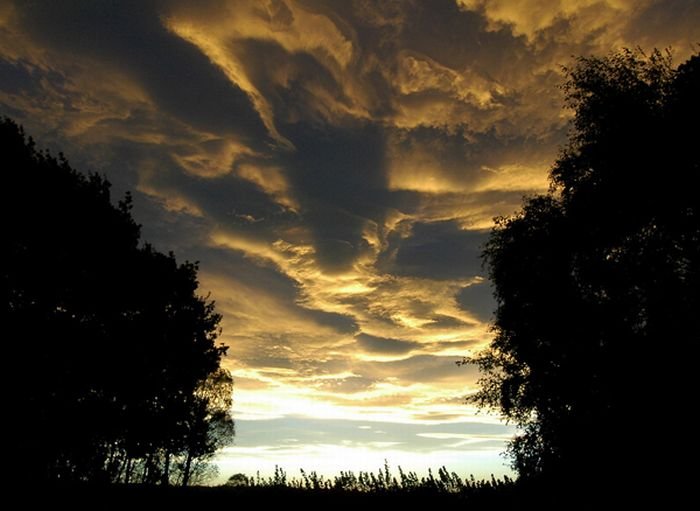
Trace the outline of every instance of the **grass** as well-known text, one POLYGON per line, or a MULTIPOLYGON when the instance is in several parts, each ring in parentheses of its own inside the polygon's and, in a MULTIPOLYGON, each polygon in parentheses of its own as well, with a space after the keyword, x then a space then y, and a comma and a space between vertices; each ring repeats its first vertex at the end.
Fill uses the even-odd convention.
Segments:
POLYGON ((227 484, 213 487, 200 486, 188 487, 113 484, 109 485, 55 485, 38 492, 27 492, 27 495, 39 499, 34 503, 27 501, 21 508, 34 508, 36 503, 50 502, 52 508, 123 510, 140 509, 189 509, 225 508, 250 504, 256 507, 283 503, 285 508, 300 506, 307 509, 321 506, 354 504, 375 506, 454 505, 468 504, 468 509, 525 509, 517 505, 522 496, 518 484, 507 477, 502 479, 477 480, 473 477, 462 478, 442 467, 435 474, 430 470, 428 476, 420 477, 413 472, 405 472, 399 467, 394 475, 387 464, 377 472, 343 472, 332 478, 326 478, 315 473, 302 471, 300 477, 289 478, 284 470, 278 467, 272 476, 265 478, 259 476, 249 477, 239 474, 232 476, 227 484))
MULTIPOLYGON (((393 474, 386 463, 378 472, 342 472, 333 478, 326 478, 315 473, 302 471, 300 477, 289 478, 284 470, 278 467, 271 477, 249 477, 242 474, 234 474, 225 485, 211 487, 203 486, 182 487, 157 485, 116 484, 94 485, 55 485, 24 492, 25 499, 17 502, 17 509, 46 508, 49 502, 52 509, 77 509, 130 511, 134 509, 157 510, 170 508, 201 510, 249 506, 257 508, 276 505, 286 509, 327 509, 331 506, 359 505, 380 509, 394 509, 398 506, 436 511, 440 506, 459 506, 467 511, 500 510, 595 509, 599 507, 608 508, 615 503, 629 503, 630 494, 626 492, 617 495, 614 499, 597 489, 595 478, 585 483, 560 479, 558 484, 512 480, 507 477, 478 480, 473 477, 463 478, 443 467, 423 477, 399 469, 393 474)), ((630 508, 624 504, 621 509, 630 508)))

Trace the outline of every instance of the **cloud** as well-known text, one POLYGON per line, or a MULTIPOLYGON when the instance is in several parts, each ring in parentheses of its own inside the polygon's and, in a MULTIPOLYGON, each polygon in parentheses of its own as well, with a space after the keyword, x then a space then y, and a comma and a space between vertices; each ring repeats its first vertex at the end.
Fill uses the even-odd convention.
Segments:
POLYGON ((350 438, 359 443, 376 440, 377 431, 387 436, 382 440, 395 442, 398 446, 420 444, 420 450, 430 451, 439 446, 448 447, 444 440, 465 439, 464 435, 476 436, 482 439, 505 439, 512 433, 512 427, 489 423, 457 423, 442 425, 399 425, 388 422, 372 422, 352 420, 323 420, 300 417, 291 417, 266 421, 239 421, 239 431, 247 434, 240 434, 239 446, 244 447, 262 445, 274 445, 294 443, 305 445, 326 444, 350 438))
POLYGON ((469 367, 465 368, 456 366, 456 357, 442 357, 430 355, 417 355, 400 360, 385 362, 364 362, 358 365, 370 371, 375 371, 385 378, 392 378, 405 383, 415 383, 446 382, 452 379, 457 379, 461 382, 468 382, 476 373, 476 368, 469 367))
POLYGON ((624 37, 626 41, 636 41, 638 45, 648 49, 653 48, 671 48, 677 63, 686 59, 697 50, 698 41, 700 41, 700 27, 695 22, 700 16, 700 3, 690 0, 670 0, 665 2, 658 1, 650 3, 647 9, 639 9, 635 11, 636 16, 625 26, 624 37))
POLYGON ((350 394, 358 392, 364 392, 372 390, 377 380, 370 378, 358 376, 347 376, 349 377, 322 379, 318 385, 321 390, 338 394, 350 394))
POLYGON ((385 189, 383 144, 381 131, 375 126, 361 122, 350 126, 328 127, 322 130, 308 126, 294 126, 294 132, 289 135, 298 150, 287 161, 291 185, 299 202, 301 212, 309 228, 316 251, 316 260, 322 270, 334 273, 346 271, 359 259, 368 255, 371 249, 364 235, 369 223, 383 223, 390 199, 385 189))
MULTIPOLYGON (((327 17, 296 7, 294 3, 275 1, 261 9, 257 2, 237 2, 234 10, 225 6, 208 16, 189 17, 189 9, 183 12, 173 9, 166 18, 166 25, 170 31, 194 45, 215 64, 229 79, 248 95, 269 133, 283 147, 293 147, 292 143, 278 130, 274 105, 275 92, 289 88, 290 83, 296 83, 295 76, 305 70, 310 73, 304 77, 313 81, 332 70, 345 68, 353 57, 353 46, 327 17), (303 69, 305 63, 315 65, 315 69, 303 69), (260 62, 270 65, 260 66, 260 62)), ((324 97, 324 83, 316 81, 320 97, 324 97)), ((316 88, 307 82, 301 91, 313 92, 316 88)))
POLYGON ((535 49, 552 51, 553 45, 559 45, 559 51, 573 48, 584 49, 590 52, 606 52, 623 46, 632 47, 641 46, 648 50, 672 46, 679 49, 682 58, 687 58, 692 51, 690 45, 695 43, 700 32, 696 25, 690 21, 699 14, 697 2, 693 0, 674 0, 670 2, 655 0, 558 0, 554 2, 545 2, 541 0, 528 0, 517 2, 505 0, 456 0, 461 9, 481 14, 488 23, 488 29, 492 31, 508 30, 516 37, 523 36, 535 49))
POLYGON ((457 302, 462 309, 468 312, 478 319, 487 322, 492 320, 496 307, 496 303, 493 294, 493 290, 488 281, 478 281, 469 286, 465 287, 458 292, 456 298, 457 302))
POLYGON ((389 247, 381 264, 383 270, 393 274, 435 279, 455 280, 477 276, 482 272, 480 258, 482 246, 486 239, 486 233, 482 231, 470 231, 461 229, 458 223, 454 221, 426 222, 415 223, 406 238, 397 233, 392 241, 391 236, 389 247))
POLYGON ((394 339, 378 337, 362 333, 355 337, 355 339, 362 350, 372 353, 390 355, 406 354, 418 346, 418 343, 394 339))
POLYGON ((216 460, 225 478, 238 471, 252 476, 258 470, 263 477, 272 476, 277 465, 285 469, 290 477, 300 475, 298 470, 313 471, 326 476, 337 475, 341 470, 366 471, 382 470, 387 459, 391 465, 391 470, 396 473, 398 464, 404 472, 415 471, 421 476, 428 476, 427 471, 443 465, 465 477, 470 473, 480 478, 496 474, 510 473, 499 454, 503 440, 514 434, 511 427, 486 423, 456 423, 442 426, 397 424, 385 421, 317 420, 300 417, 291 417, 282 419, 242 421, 237 422, 236 445, 222 451, 216 460), (471 435, 468 440, 458 435, 465 433, 471 435))
POLYGON ((82 2, 68 1, 60 4, 40 2, 21 3, 20 22, 33 39, 51 48, 65 59, 75 58, 82 59, 87 66, 112 67, 138 83, 157 107, 199 129, 234 134, 242 134, 263 138, 264 132, 259 117, 245 92, 233 84, 194 46, 169 32, 163 24, 154 2, 92 2, 87 5, 82 2))
POLYGON ((38 70, 28 63, 21 61, 13 61, 4 59, 0 59, 0 89, 9 94, 16 94, 19 92, 34 93, 38 92, 38 81, 35 75, 38 70))
POLYGON ((504 28, 511 30, 515 36, 526 36, 530 41, 545 32, 563 24, 570 34, 581 36, 578 30, 587 24, 589 32, 595 33, 605 26, 608 30, 602 32, 614 32, 615 24, 627 22, 625 16, 640 8, 643 10, 652 2, 648 0, 637 1, 629 0, 560 0, 548 3, 538 0, 530 0, 514 3, 503 0, 488 1, 484 0, 456 0, 460 7, 482 13, 490 23, 489 28, 493 30, 504 28))

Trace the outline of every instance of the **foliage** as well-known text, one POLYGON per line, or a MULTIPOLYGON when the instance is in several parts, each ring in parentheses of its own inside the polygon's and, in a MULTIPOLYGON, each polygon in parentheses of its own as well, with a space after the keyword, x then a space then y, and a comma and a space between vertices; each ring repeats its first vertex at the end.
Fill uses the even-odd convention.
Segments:
POLYGON ((626 51, 603 58, 582 58, 567 73, 566 94, 569 107, 575 111, 569 142, 551 171, 551 192, 526 199, 522 211, 510 217, 498 219, 483 253, 498 303, 491 348, 470 360, 482 369, 481 389, 473 398, 478 404, 496 409, 522 429, 510 446, 514 466, 522 477, 544 476, 574 479, 590 471, 612 482, 623 459, 635 477, 670 463, 677 454, 662 444, 674 434, 668 416, 692 403, 692 345, 700 336, 697 313, 700 309, 700 204, 697 196, 700 168, 697 140, 700 87, 700 54, 674 70, 669 56, 656 51, 648 57, 639 51, 626 51))
POLYGON ((131 199, 129 195, 115 207, 110 201, 110 184, 98 174, 82 175, 72 168, 62 154, 57 158, 36 150, 33 141, 10 119, 0 122, 1 172, 7 193, 1 207, 5 258, 2 273, 5 360, 15 368, 17 407, 14 417, 23 454, 22 468, 27 475, 45 481, 95 481, 188 482, 198 465, 234 434, 230 417, 232 379, 219 365, 226 348, 215 345, 221 319, 212 302, 197 295, 197 264, 178 264, 173 254, 165 255, 140 242, 140 229, 131 216, 131 199))
MULTIPOLYGON (((134 506, 158 508, 194 508, 198 509, 223 508, 232 506, 274 507, 282 504, 288 508, 326 509, 330 506, 367 505, 377 508, 409 507, 465 505, 471 510, 486 509, 543 509, 542 504, 552 504, 552 508, 557 508, 558 500, 548 495, 543 498, 536 496, 532 489, 508 479, 476 481, 472 478, 461 480, 462 486, 456 491, 443 491, 437 476, 432 478, 434 483, 428 483, 430 478, 423 478, 425 485, 419 486, 411 483, 400 486, 398 482, 389 486, 382 485, 375 487, 336 486, 333 481, 317 475, 316 484, 309 478, 308 484, 297 478, 286 478, 285 485, 279 485, 280 468, 276 475, 268 478, 250 477, 240 474, 233 475, 230 484, 218 486, 171 487, 140 485, 92 485, 86 484, 44 488, 37 500, 37 506, 48 500, 57 506, 81 507, 122 510, 134 506)), ((384 469, 381 474, 373 474, 375 481, 385 480, 384 469)), ((351 478, 359 479, 358 474, 351 474, 351 478)), ((33 503, 30 495, 29 503, 33 503)))
POLYGON ((277 489, 286 489, 349 493, 386 494, 421 493, 444 494, 467 494, 476 492, 495 491, 512 485, 512 480, 506 476, 502 479, 497 479, 493 476, 488 480, 477 480, 472 476, 463 479, 454 472, 449 472, 444 466, 438 469, 437 476, 429 469, 428 476, 419 477, 415 472, 405 472, 399 465, 398 477, 392 473, 387 462, 377 473, 362 471, 356 474, 351 471, 344 471, 332 478, 321 477, 315 472, 300 470, 301 478, 288 478, 286 472, 280 467, 275 467, 274 475, 266 478, 260 476, 250 477, 240 473, 232 475, 225 486, 237 487, 277 489))

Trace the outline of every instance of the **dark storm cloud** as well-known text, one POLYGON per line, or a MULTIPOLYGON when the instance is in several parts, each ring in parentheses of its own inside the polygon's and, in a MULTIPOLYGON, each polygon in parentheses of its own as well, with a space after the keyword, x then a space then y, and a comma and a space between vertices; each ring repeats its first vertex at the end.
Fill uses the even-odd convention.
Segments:
MULTIPOLYGON (((316 96, 319 90, 324 91, 338 104, 350 107, 353 99, 347 97, 326 64, 306 52, 292 53, 270 40, 243 39, 227 50, 238 56, 251 82, 272 107, 281 132, 296 148, 296 152, 276 154, 274 158, 287 172, 294 194, 300 201, 305 224, 310 228, 318 264, 328 272, 346 271, 358 258, 370 252, 362 233, 369 220, 381 225, 389 208, 410 212, 415 211, 417 197, 400 192, 387 192, 386 142, 383 128, 370 122, 346 120, 333 125, 316 96), (282 72, 286 77, 282 85, 272 74, 282 72)), ((68 2, 62 5, 31 2, 23 5, 24 28, 38 41, 69 53, 107 63, 138 80, 160 109, 198 129, 239 135, 258 149, 269 137, 248 95, 239 88, 195 46, 172 33, 162 25, 162 3, 92 3, 68 2)), ((252 218, 269 217, 269 200, 243 180, 206 186, 190 177, 166 170, 149 176, 152 188, 198 204, 207 203, 206 212, 224 224, 235 221, 237 212, 252 218), (229 192, 229 203, 223 206, 219 196, 229 192)), ((413 15, 404 4, 380 7, 360 3, 344 14, 352 21, 359 19, 367 31, 353 37, 372 47, 371 31, 395 30, 397 24, 401 24, 399 47, 410 39, 434 54, 441 52, 439 33, 422 33, 410 19, 413 15)), ((397 150, 402 153, 408 140, 426 147, 440 147, 438 166, 456 179, 466 179, 462 169, 479 169, 484 162, 468 152, 483 153, 484 141, 468 147, 462 134, 450 134, 438 128, 421 127, 407 131, 397 150)), ((423 15, 449 21, 448 26, 473 34, 479 27, 479 17, 445 1, 433 6, 418 5, 423 15)), ((289 9, 280 2, 276 12, 290 23, 289 9)), ((371 90, 391 77, 380 75, 368 82, 371 90)), ((265 232, 265 224, 240 228, 265 232)), ((392 87, 379 87, 388 102, 392 87)), ((187 152, 188 148, 171 147, 170 153, 187 152)), ((386 45, 379 45, 375 51, 390 51, 386 45)), ((178 167, 173 161, 163 169, 178 167)))
POLYGON ((220 227, 229 227, 244 232, 249 232, 257 237, 275 240, 274 230, 284 224, 296 221, 296 215, 281 207, 256 185, 231 173, 218 177, 204 178, 181 171, 176 164, 172 163, 147 178, 147 185, 161 191, 181 193, 220 227))
POLYGON ((457 302, 462 309, 473 315, 478 319, 485 322, 491 321, 496 307, 496 303, 493 295, 493 291, 487 280, 483 282, 476 283, 464 288, 458 292, 456 298, 457 302))
MULTIPOLYGON (((700 2, 693 0, 665 0, 652 3, 649 8, 639 11, 633 22, 628 25, 626 35, 629 39, 647 43, 652 33, 655 38, 662 34, 669 40, 673 40, 682 34, 694 33, 700 36, 700 30, 697 25, 700 18, 700 2)), ((671 48, 677 50, 686 51, 690 50, 688 46, 700 44, 700 37, 694 41, 690 40, 685 43, 686 48, 671 48)))
POLYGON ((361 121, 350 126, 334 126, 314 127, 306 124, 290 126, 285 132, 297 149, 286 161, 293 190, 302 207, 302 214, 311 230, 317 252, 317 261, 323 269, 331 272, 347 270, 352 263, 369 248, 362 235, 367 220, 381 222, 386 211, 389 195, 386 189, 383 134, 378 127, 361 121))
POLYGON ((427 326, 427 328, 434 329, 446 329, 463 327, 473 325, 459 318, 454 317, 441 314, 435 314, 430 317, 431 321, 427 326))
POLYGON ((278 352, 276 345, 271 349, 267 351, 271 352, 266 354, 264 349, 257 357, 246 357, 245 362, 254 367, 260 368, 263 375, 283 378, 289 373, 285 372, 277 372, 273 369, 295 369, 295 363, 291 358, 282 356, 277 356, 274 354, 278 352))
MULTIPOLYGON (((477 61, 489 66, 489 59, 495 57, 507 58, 507 53, 501 50, 520 43, 507 31, 486 31, 486 21, 480 14, 458 8, 457 2, 450 0, 432 0, 428 2, 420 0, 389 0, 378 2, 362 0, 339 2, 331 8, 321 0, 303 0, 301 3, 316 11, 325 13, 338 21, 338 26, 361 47, 370 48, 385 56, 392 55, 403 48, 410 48, 457 68, 477 61)), ((499 69, 500 61, 493 63, 493 69, 499 69)))
POLYGON ((12 62, 0 57, 0 89, 10 93, 24 92, 31 94, 40 91, 40 79, 47 79, 51 81, 63 81, 62 76, 57 73, 43 73, 30 63, 23 61, 12 62))
POLYGON ((419 343, 403 340, 379 337, 361 333, 354 338, 362 349, 368 352, 378 354, 393 355, 407 353, 419 346, 419 343))
POLYGON ((245 138, 250 144, 261 143, 267 139, 266 131, 247 95, 233 83, 204 55, 194 46, 171 33, 164 27, 158 7, 164 2, 128 1, 123 2, 66 0, 59 2, 31 1, 17 3, 23 25, 33 39, 66 55, 94 59, 94 65, 109 65, 137 79, 160 109, 200 129, 238 135, 245 138))
POLYGON ((312 309, 305 309, 306 313, 311 318, 319 325, 331 327, 340 333, 347 334, 354 333, 358 328, 357 322, 355 320, 352 316, 312 309))
POLYGON ((327 95, 339 104, 349 107, 353 101, 344 94, 343 89, 327 66, 308 53, 293 53, 288 51, 279 44, 269 41, 249 39, 238 41, 231 50, 246 69, 248 77, 255 87, 270 103, 279 123, 295 123, 301 121, 315 123, 327 121, 330 113, 324 110, 324 104, 317 99, 319 95, 327 95), (284 81, 280 83, 279 74, 284 75, 284 81))
MULTIPOLYGON (((282 303, 288 304, 291 313, 310 323, 310 327, 317 326, 330 328, 340 334, 352 334, 358 330, 357 321, 351 316, 333 312, 307 308, 297 303, 298 290, 298 284, 273 266, 256 264, 240 252, 233 252, 224 248, 200 247, 198 250, 190 250, 188 254, 195 257, 201 265, 216 275, 225 275, 234 276, 236 283, 244 289, 262 289, 268 294, 275 297, 282 303)), ((230 292, 237 293, 235 286, 230 292)))
POLYGON ((386 271, 394 274, 436 279, 454 279, 474 277, 482 273, 480 254, 487 235, 485 231, 469 231, 461 229, 455 221, 444 221, 429 223, 415 223, 409 236, 403 239, 396 235, 391 242, 382 268, 386 271))
MULTIPOLYGON (((162 246, 183 248, 188 245, 200 245, 200 249, 204 248, 213 229, 223 229, 268 242, 277 240, 280 231, 298 223, 297 216, 277 203, 257 185, 231 172, 212 177, 202 177, 185 171, 174 159, 173 154, 183 150, 177 145, 144 143, 122 140, 112 142, 105 164, 100 166, 100 171, 117 178, 117 196, 122 189, 132 188, 127 183, 136 181, 138 193, 135 206, 138 213, 153 219, 144 226, 144 234, 151 241, 162 246), (180 229, 180 235, 168 240, 168 228, 180 229), (196 213, 195 217, 191 214, 179 214, 177 220, 173 216, 176 211, 196 213), (160 203, 160 211, 152 206, 160 203)), ((118 121, 110 120, 96 125, 95 129, 111 129, 116 131, 118 121)), ((132 117, 131 122, 136 125, 139 120, 132 117)), ((87 168, 94 167, 86 163, 87 168)))
POLYGON ((475 366, 458 367, 455 363, 457 357, 425 355, 415 355, 405 359, 386 362, 362 362, 359 367, 366 366, 367 370, 374 367, 377 372, 385 377, 391 377, 410 382, 425 383, 443 381, 457 378, 464 381, 478 374, 478 370, 475 366))

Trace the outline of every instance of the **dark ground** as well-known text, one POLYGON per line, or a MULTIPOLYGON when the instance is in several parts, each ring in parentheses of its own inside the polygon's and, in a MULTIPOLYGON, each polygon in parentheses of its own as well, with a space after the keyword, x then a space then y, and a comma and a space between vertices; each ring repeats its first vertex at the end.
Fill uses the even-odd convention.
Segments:
POLYGON ((171 509, 216 510, 233 509, 245 506, 279 509, 332 509, 338 506, 361 506, 368 509, 447 510, 481 510, 608 509, 626 509, 624 505, 619 507, 604 496, 596 497, 591 494, 554 492, 519 486, 491 489, 469 494, 450 494, 427 491, 391 491, 372 493, 364 493, 338 490, 308 490, 292 488, 250 487, 173 487, 126 485, 75 485, 34 488, 24 493, 27 501, 17 500, 14 509, 78 509, 131 511, 171 509))

